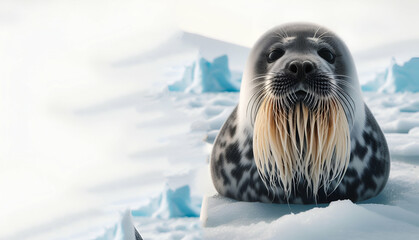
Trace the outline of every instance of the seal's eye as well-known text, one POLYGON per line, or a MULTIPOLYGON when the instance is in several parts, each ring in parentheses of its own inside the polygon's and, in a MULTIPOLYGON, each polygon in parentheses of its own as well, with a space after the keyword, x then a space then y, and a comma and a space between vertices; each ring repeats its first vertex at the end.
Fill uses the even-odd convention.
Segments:
POLYGON ((267 59, 268 62, 271 63, 275 61, 284 55, 285 51, 281 49, 276 49, 272 51, 268 54, 267 59))
POLYGON ((335 56, 331 51, 326 48, 323 48, 318 51, 318 53, 319 55, 328 62, 332 64, 335 62, 335 56))

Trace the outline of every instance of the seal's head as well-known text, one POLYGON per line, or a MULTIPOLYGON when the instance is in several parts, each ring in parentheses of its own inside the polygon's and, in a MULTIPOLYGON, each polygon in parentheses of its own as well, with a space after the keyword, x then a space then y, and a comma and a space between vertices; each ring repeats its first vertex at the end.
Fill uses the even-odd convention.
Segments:
POLYGON ((343 41, 333 33, 325 28, 310 24, 291 24, 277 27, 269 31, 260 38, 251 51, 244 74, 242 83, 239 108, 239 122, 244 122, 243 128, 250 129, 253 134, 253 149, 255 161, 261 178, 272 187, 279 184, 288 196, 291 192, 294 185, 304 183, 315 196, 321 187, 327 192, 331 185, 337 187, 344 175, 349 162, 350 152, 350 132, 357 129, 357 121, 364 112, 364 107, 356 72, 351 55, 343 41))

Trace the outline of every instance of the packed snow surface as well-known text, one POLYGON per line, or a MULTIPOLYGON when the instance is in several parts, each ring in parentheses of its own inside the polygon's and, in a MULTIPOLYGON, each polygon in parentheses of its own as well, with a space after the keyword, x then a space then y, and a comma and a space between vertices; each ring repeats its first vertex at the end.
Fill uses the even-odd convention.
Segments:
POLYGON ((204 230, 204 237, 210 239, 276 239, 280 238, 291 239, 397 239, 416 239, 419 231, 419 217, 418 212, 412 213, 396 206, 392 206, 376 204, 355 204, 348 200, 333 202, 326 206, 280 205, 257 203, 237 202, 219 197, 207 198, 208 204, 207 226, 204 230))

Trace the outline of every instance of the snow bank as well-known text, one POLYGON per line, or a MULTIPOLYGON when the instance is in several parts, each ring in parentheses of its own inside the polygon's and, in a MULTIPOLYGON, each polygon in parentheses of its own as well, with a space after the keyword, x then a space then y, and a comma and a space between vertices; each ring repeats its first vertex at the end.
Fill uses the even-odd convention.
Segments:
POLYGON ((240 90, 240 84, 241 78, 237 79, 233 78, 228 65, 228 59, 227 55, 222 55, 222 56, 215 58, 212 63, 201 57, 190 66, 185 67, 182 79, 168 86, 169 91, 180 91, 190 93, 217 92, 222 92, 226 91, 231 92, 236 92, 240 90))
POLYGON ((408 133, 410 129, 412 129, 419 126, 419 119, 398 119, 382 124, 382 128, 383 128, 385 132, 391 132, 404 133, 408 133))
POLYGON ((142 216, 146 216, 150 217, 167 219, 171 218, 184 217, 199 217, 199 212, 200 206, 196 206, 192 204, 190 193, 190 189, 188 185, 183 186, 176 189, 170 189, 167 184, 164 190, 157 198, 151 199, 149 203, 136 209, 132 210, 132 215, 136 217, 142 216))
POLYGON ((377 74, 376 78, 372 81, 368 82, 362 86, 362 90, 367 91, 375 91, 391 93, 400 92, 419 92, 419 58, 416 57, 411 59, 402 65, 397 64, 394 58, 392 59, 389 67, 383 72, 377 74))
POLYGON ((410 157, 419 156, 419 128, 415 127, 410 130, 407 134, 386 134, 386 138, 388 143, 390 152, 392 156, 401 156, 410 157))
POLYGON ((148 240, 198 240, 202 239, 202 230, 201 225, 198 218, 177 218, 165 219, 146 217, 134 217, 134 225, 142 232, 140 232, 143 239, 148 240))
POLYGON ((239 93, 225 93, 222 95, 218 95, 214 96, 208 100, 204 103, 200 103, 194 102, 193 104, 194 106, 199 105, 200 109, 202 113, 202 117, 191 124, 191 131, 195 132, 199 132, 203 131, 206 132, 206 136, 204 138, 205 141, 212 144, 220 129, 225 121, 234 109, 238 102, 239 93))
POLYGON ((377 120, 382 130, 386 133, 408 133, 412 129, 419 126, 419 92, 415 93, 410 92, 390 94, 392 93, 365 92, 364 94, 365 100, 370 109, 377 120))
POLYGON ((262 203, 258 202, 243 202, 224 197, 217 194, 209 197, 204 197, 202 206, 200 219, 204 227, 212 227, 232 225, 234 226, 255 224, 261 221, 271 222, 287 214, 292 214, 313 208, 311 205, 292 205, 293 211, 291 209, 288 205, 262 203))
POLYGON ((204 237, 208 239, 279 239, 333 239, 416 239, 419 229, 417 222, 419 217, 414 214, 408 214, 407 218, 399 214, 401 209, 397 207, 373 204, 355 204, 348 200, 342 201, 337 201, 321 207, 313 205, 286 205, 239 202, 221 197, 207 197, 202 216, 208 216, 204 230, 204 237))

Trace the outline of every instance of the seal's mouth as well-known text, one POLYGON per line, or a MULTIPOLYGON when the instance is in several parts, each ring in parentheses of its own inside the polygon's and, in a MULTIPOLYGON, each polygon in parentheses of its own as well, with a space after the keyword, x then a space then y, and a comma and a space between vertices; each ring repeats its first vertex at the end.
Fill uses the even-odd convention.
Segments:
POLYGON ((286 108, 291 108, 298 103, 302 103, 306 105, 310 111, 315 111, 321 99, 329 99, 338 94, 336 91, 336 87, 333 87, 335 81, 329 73, 317 71, 306 75, 305 79, 300 79, 286 71, 273 72, 272 75, 267 78, 265 88, 273 97, 280 99, 281 105, 286 108))
POLYGON ((299 90, 295 92, 296 98, 297 96, 297 101, 302 101, 306 96, 307 94, 308 93, 302 90, 299 90))

